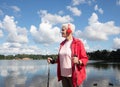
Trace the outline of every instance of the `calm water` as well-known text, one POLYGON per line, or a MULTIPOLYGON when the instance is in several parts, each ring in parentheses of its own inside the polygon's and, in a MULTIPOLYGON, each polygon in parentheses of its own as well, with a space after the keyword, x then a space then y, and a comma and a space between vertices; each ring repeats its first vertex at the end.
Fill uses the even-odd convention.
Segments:
MULTIPOLYGON (((47 87, 48 71, 48 65, 46 61, 47 60, 33 60, 27 61, 19 60, 0 60, 0 87, 47 87)), ((120 64, 118 63, 106 63, 94 61, 89 61, 89 62, 86 69, 87 73, 87 77, 82 86, 83 87, 120 87, 120 64)), ((51 64, 49 65, 50 69, 50 76, 49 87, 62 87, 61 84, 61 82, 58 83, 57 81, 56 72, 56 64, 52 65, 51 64)))

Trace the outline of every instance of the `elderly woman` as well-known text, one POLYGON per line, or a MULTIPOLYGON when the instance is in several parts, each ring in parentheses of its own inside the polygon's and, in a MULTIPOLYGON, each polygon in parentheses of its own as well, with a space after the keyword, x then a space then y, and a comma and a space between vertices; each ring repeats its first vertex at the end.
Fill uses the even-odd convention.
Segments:
POLYGON ((73 37, 73 33, 75 29, 75 26, 73 24, 69 23, 65 24, 63 24, 61 30, 62 37, 63 37, 66 39, 60 43, 60 47, 59 49, 58 56, 57 60, 53 60, 52 58, 48 57, 47 61, 49 62, 47 63, 53 63, 51 64, 57 63, 57 71, 58 81, 62 80, 62 83, 63 87, 79 87, 85 79, 86 77, 86 73, 85 69, 88 59, 83 43, 82 44, 81 40, 77 39, 78 38, 73 37))

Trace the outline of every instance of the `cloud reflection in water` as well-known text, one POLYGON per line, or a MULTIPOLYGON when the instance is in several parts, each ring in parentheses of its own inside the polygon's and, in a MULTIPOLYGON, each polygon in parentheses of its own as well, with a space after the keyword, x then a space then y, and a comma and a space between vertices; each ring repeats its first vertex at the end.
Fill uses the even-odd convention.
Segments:
MULTIPOLYGON (((33 61, 35 60, 26 61, 20 60, 21 61, 15 60, 9 60, 7 61, 0 61, 0 76, 1 76, 0 78, 4 79, 4 83, 2 83, 0 84, 4 87, 45 87, 46 84, 47 86, 47 65, 46 61, 38 61, 40 60, 36 61, 37 60, 33 61)), ((51 75, 50 80, 51 82, 52 80, 52 83, 50 83, 51 86, 53 82, 53 80, 56 84, 56 86, 55 85, 55 83, 53 87, 57 87, 59 86, 60 87, 56 77, 52 77, 51 75)))

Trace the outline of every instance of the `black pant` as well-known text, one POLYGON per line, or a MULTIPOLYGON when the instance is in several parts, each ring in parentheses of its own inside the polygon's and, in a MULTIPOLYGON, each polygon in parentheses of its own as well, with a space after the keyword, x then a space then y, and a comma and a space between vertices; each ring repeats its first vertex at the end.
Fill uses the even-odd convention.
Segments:
POLYGON ((62 77, 62 86, 65 87, 73 87, 72 82, 72 78, 70 77, 62 77))
MULTIPOLYGON (((63 77, 62 75, 62 86, 65 87, 73 87, 72 81, 72 77, 63 77)), ((76 86, 79 87, 83 87, 81 86, 76 86)))

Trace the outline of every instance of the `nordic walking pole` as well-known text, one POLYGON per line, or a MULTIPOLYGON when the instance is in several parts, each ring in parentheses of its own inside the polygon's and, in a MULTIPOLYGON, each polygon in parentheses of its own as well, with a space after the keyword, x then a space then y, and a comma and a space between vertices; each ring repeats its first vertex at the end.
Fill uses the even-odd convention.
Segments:
MULTIPOLYGON (((49 63, 47 63, 48 74, 47 83, 47 87, 49 87, 49 82, 50 74, 50 70, 49 63)), ((46 51, 46 55, 48 55, 47 49, 46 51)))
MULTIPOLYGON (((76 78, 77 84, 76 82, 76 87, 80 87, 78 85, 78 80, 77 69, 77 64, 75 64, 74 66, 75 68, 76 78)), ((77 57, 77 55, 74 55, 74 57, 77 57)))
POLYGON ((49 87, 49 83, 50 71, 49 62, 48 64, 48 78, 47 83, 47 87, 49 87))
POLYGON ((50 63, 52 64, 56 61, 53 60, 50 60, 50 62, 49 64, 48 62, 48 78, 47 83, 47 87, 49 87, 49 83, 50 73, 50 63))

